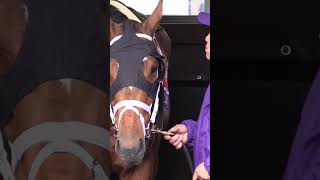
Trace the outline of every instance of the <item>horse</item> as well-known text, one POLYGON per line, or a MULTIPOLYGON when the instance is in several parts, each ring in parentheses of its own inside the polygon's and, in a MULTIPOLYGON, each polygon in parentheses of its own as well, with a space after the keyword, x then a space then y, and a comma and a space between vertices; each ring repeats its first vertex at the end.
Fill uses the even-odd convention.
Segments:
POLYGON ((107 6, 105 0, 73 0, 69 1, 59 0, 43 0, 39 1, 29 0, 0 0, 0 71, 1 111, 0 116, 1 120, 0 147, 0 179, 9 180, 57 180, 104 180, 109 179, 110 169, 109 136, 110 127, 106 117, 109 116, 109 109, 105 106, 110 101, 107 92, 107 55, 106 11, 107 6))
POLYGON ((110 17, 109 28, 110 32, 109 36, 110 40, 110 130, 111 156, 111 173, 123 180, 147 180, 154 179, 157 172, 158 164, 158 150, 161 138, 156 132, 166 128, 168 123, 170 106, 169 107, 168 71, 168 67, 171 50, 171 40, 163 27, 159 26, 162 16, 162 0, 160 0, 157 6, 153 12, 148 18, 142 14, 116 0, 110 0, 110 17))

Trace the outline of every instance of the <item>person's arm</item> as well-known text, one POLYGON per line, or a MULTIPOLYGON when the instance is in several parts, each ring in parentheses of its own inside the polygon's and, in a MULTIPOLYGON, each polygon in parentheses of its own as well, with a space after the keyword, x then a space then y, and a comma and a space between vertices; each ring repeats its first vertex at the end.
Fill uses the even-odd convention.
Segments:
POLYGON ((320 180, 320 117, 320 113, 319 109, 320 105, 320 69, 314 80, 313 84, 307 97, 304 106, 303 111, 301 114, 301 119, 292 145, 290 154, 288 160, 286 169, 283 180, 320 180))
POLYGON ((320 147, 318 144, 318 149, 316 153, 315 151, 315 156, 314 158, 316 159, 311 160, 310 164, 313 164, 308 168, 306 168, 306 172, 305 170, 304 175, 302 179, 303 180, 320 180, 320 165, 319 167, 320 161, 320 147))
POLYGON ((319 167, 320 161, 320 139, 319 137, 316 141, 316 137, 314 137, 315 142, 310 142, 313 141, 309 139, 309 142, 303 143, 303 147, 299 145, 299 149, 295 149, 291 152, 290 156, 284 176, 283 180, 320 180, 320 165, 319 167))
POLYGON ((202 124, 205 124, 204 128, 200 128, 202 129, 200 136, 204 138, 204 144, 202 145, 204 149, 205 156, 204 163, 206 169, 209 173, 210 175, 210 136, 210 106, 207 110, 206 108, 206 114, 204 116, 204 123, 202 124))
POLYGON ((189 120, 185 120, 180 124, 184 124, 187 128, 188 129, 187 142, 186 144, 188 148, 192 148, 194 147, 196 134, 197 128, 197 122, 191 119, 187 119, 189 120))
MULTIPOLYGON (((206 134, 206 138, 205 151, 206 157, 204 163, 205 167, 209 174, 210 174, 210 128, 207 128, 206 134)), ((210 118, 209 116, 208 118, 210 118)))
POLYGON ((197 135, 200 136, 196 139, 199 141, 194 143, 196 143, 195 145, 199 147, 201 150, 199 156, 201 156, 201 160, 202 162, 197 166, 193 175, 193 180, 196 180, 200 178, 205 180, 210 179, 210 106, 208 105, 209 106, 204 106, 199 117, 198 128, 198 130, 197 135))
POLYGON ((210 174, 210 154, 209 157, 206 158, 204 162, 204 165, 209 174, 210 174))

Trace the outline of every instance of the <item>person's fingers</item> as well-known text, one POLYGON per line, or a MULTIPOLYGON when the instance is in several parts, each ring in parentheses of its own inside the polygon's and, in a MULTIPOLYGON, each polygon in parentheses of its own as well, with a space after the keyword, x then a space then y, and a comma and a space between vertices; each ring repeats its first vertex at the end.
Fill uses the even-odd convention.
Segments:
POLYGON ((204 180, 209 180, 210 178, 210 176, 208 172, 206 170, 204 174, 202 177, 204 180))
POLYGON ((171 136, 167 135, 165 135, 164 138, 166 140, 170 140, 171 138, 171 136))
POLYGON ((168 141, 172 144, 173 144, 179 139, 180 135, 176 135, 172 136, 170 141, 168 141))
POLYGON ((172 144, 173 144, 179 139, 180 135, 176 135, 174 136, 173 136, 169 142, 172 144))
POLYGON ((203 180, 210 180, 210 176, 206 169, 205 170, 204 162, 203 162, 195 169, 195 173, 197 173, 198 179, 203 180))
POLYGON ((178 132, 180 128, 178 125, 173 126, 170 130, 169 128, 168 132, 175 133, 173 132, 178 132))
POLYGON ((197 180, 198 176, 197 171, 195 171, 193 175, 192 180, 197 180))
POLYGON ((201 177, 203 176, 198 176, 198 179, 201 180, 209 180, 210 178, 206 176, 201 177))
POLYGON ((176 142, 173 143, 174 146, 177 146, 181 141, 182 143, 182 136, 179 136, 179 137, 176 142))
POLYGON ((198 179, 203 180, 210 180, 210 176, 205 175, 203 176, 199 176, 198 179))
POLYGON ((176 147, 177 150, 181 148, 183 144, 181 141, 176 147))
POLYGON ((206 174, 204 178, 206 180, 210 180, 210 175, 208 174, 206 174))

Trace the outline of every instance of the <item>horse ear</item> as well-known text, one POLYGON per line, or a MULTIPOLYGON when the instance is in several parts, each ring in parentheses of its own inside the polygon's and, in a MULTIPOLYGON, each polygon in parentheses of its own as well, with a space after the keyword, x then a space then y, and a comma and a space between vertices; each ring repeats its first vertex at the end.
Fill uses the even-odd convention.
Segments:
POLYGON ((163 12, 163 0, 159 0, 159 2, 157 6, 153 12, 147 19, 146 21, 142 23, 142 27, 145 33, 149 35, 154 35, 152 34, 156 31, 157 25, 159 25, 160 22, 162 17, 163 12))

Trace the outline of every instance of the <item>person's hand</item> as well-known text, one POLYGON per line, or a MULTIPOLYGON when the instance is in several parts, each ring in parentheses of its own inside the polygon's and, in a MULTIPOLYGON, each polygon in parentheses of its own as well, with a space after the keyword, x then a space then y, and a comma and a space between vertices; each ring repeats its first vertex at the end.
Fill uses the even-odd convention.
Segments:
POLYGON ((206 56, 207 60, 210 60, 210 33, 205 37, 205 41, 206 43, 205 48, 206 56))
POLYGON ((192 178, 192 180, 210 180, 210 176, 204 165, 204 162, 200 163, 202 164, 199 164, 197 168, 196 168, 192 178))
POLYGON ((166 135, 165 134, 164 139, 169 141, 170 143, 176 147, 176 149, 180 149, 184 143, 185 144, 187 141, 188 135, 188 131, 187 127, 183 124, 178 124, 176 125, 170 129, 169 130, 168 132, 174 133, 176 135, 172 136, 166 135))

